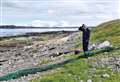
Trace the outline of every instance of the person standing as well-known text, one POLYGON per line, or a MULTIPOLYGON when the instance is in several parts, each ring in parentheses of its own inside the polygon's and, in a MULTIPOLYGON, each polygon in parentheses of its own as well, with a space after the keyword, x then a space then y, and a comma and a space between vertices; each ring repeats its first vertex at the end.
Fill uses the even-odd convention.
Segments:
POLYGON ((82 41, 83 49, 85 56, 89 55, 87 53, 89 44, 90 36, 90 30, 84 23, 79 29, 81 32, 82 30, 82 41))

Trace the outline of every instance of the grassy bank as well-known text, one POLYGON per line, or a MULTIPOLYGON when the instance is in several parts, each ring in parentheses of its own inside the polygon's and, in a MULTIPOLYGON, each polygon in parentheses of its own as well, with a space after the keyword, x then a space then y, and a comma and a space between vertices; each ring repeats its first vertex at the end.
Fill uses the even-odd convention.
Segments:
MULTIPOLYGON (((92 61, 93 62, 99 61, 98 60, 94 60, 94 59, 98 59, 100 60, 101 59, 105 57, 114 56, 119 56, 120 54, 120 48, 119 50, 120 42, 120 20, 114 20, 116 21, 112 21, 104 23, 100 25, 93 29, 91 37, 91 43, 98 43, 102 42, 106 40, 110 41, 113 46, 114 47, 119 49, 112 50, 114 51, 107 52, 103 52, 93 55, 95 56, 89 57, 92 59, 80 58, 80 59, 73 62, 71 62, 62 66, 61 69, 63 70, 56 72, 50 72, 44 75, 39 78, 37 78, 30 81, 32 82, 86 82, 88 80, 92 80, 94 82, 119 82, 120 80, 120 73, 116 72, 114 72, 110 69, 112 68, 104 67, 98 67, 96 68, 91 65, 92 61), (104 75, 105 73, 109 75, 111 77, 105 77, 107 78, 102 77, 103 73, 104 75)), ((76 43, 76 47, 81 47, 81 42, 79 42, 79 39, 77 39, 75 45, 76 43)), ((72 55, 68 56, 71 58, 75 57, 77 56, 72 55)))

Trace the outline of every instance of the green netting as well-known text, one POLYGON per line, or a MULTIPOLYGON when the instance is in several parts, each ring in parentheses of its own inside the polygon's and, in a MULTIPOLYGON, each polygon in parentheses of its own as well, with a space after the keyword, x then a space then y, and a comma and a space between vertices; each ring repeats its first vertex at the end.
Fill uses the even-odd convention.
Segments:
POLYGON ((66 60, 62 62, 56 64, 52 64, 40 67, 32 68, 28 69, 18 70, 14 72, 8 74, 4 76, 0 77, 0 81, 11 80, 11 79, 15 79, 19 78, 23 76, 27 76, 29 74, 36 74, 34 73, 45 71, 51 69, 56 68, 64 64, 73 60, 76 60, 74 59, 70 59, 66 60))
MULTIPOLYGON (((84 56, 81 56, 76 58, 70 59, 68 59, 59 63, 55 64, 50 64, 45 66, 32 68, 19 70, 16 71, 8 74, 4 76, 0 77, 0 81, 11 80, 11 79, 15 79, 19 78, 23 76, 27 76, 29 74, 34 74, 38 72, 46 71, 47 70, 56 68, 65 64, 66 63, 73 61, 82 57, 84 56)), ((114 50, 114 48, 106 48, 98 50, 94 51, 92 51, 86 52, 90 54, 89 56, 100 53, 106 52, 107 51, 108 52, 112 50, 114 50)))

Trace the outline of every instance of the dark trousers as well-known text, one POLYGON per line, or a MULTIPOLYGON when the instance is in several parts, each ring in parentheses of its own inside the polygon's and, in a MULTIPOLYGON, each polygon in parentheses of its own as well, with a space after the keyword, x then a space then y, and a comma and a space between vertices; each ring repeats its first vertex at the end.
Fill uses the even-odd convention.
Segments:
POLYGON ((90 40, 83 40, 83 50, 84 52, 88 51, 89 41, 90 40))

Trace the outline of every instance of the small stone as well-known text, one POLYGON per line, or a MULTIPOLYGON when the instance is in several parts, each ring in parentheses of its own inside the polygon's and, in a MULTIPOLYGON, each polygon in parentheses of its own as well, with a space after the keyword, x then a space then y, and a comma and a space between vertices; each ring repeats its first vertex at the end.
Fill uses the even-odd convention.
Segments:
POLYGON ((92 82, 92 80, 90 79, 88 79, 87 82, 92 82))
POLYGON ((110 75, 106 73, 107 74, 103 74, 102 77, 105 78, 109 78, 110 76, 110 75))

